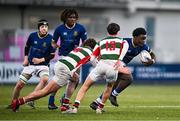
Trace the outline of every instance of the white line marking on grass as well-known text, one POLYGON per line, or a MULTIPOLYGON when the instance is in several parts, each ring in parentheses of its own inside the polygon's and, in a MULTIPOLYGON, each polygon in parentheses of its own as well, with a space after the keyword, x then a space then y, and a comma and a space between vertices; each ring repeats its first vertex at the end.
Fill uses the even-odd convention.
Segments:
MULTIPOLYGON (((154 106, 132 106, 132 107, 135 107, 135 108, 180 108, 180 106, 178 105, 177 106, 174 106, 172 105, 170 106, 170 105, 158 105, 158 106, 156 106, 154 105, 154 106)), ((131 107, 131 106, 130 107, 131 107)))
MULTIPOLYGON (((100 120, 96 119, 98 120, 72 120, 75 121, 158 121, 156 120, 136 120, 132 119, 122 120, 100 120)), ((71 120, 0 120, 1 121, 73 121, 71 120)), ((160 121, 180 121, 178 120, 157 120, 160 121)))
MULTIPOLYGON (((151 105, 153 106, 145 105, 140 105, 136 106, 119 106, 118 108, 180 108, 180 105, 151 105)), ((41 106, 36 106, 34 107, 41 108, 47 108, 47 105, 39 105, 41 106)), ((79 107, 86 108, 90 108, 90 107, 86 105, 83 105, 79 107)), ((118 107, 112 106, 107 105, 107 106, 104 107, 112 108, 116 108, 118 107)), ((6 105, 0 105, 0 108, 4 108, 8 106, 6 105)), ((24 105, 28 107, 30 106, 24 105)))

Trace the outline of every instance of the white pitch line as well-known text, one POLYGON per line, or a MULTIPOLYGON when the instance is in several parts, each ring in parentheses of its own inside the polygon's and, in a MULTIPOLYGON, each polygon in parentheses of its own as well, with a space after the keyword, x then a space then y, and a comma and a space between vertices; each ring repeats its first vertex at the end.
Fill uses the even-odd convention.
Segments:
MULTIPOLYGON (((72 120, 75 121, 158 121, 156 120, 143 120, 139 119, 141 120, 128 119, 126 120, 72 120)), ((71 120, 66 120, 62 119, 64 120, 0 120, 1 121, 73 121, 71 120)), ((178 120, 157 120, 160 121, 180 121, 178 120)))
MULTIPOLYGON (((136 107, 136 108, 180 108, 180 105, 175 106, 175 105, 173 106, 173 105, 158 105, 158 106, 156 106, 154 105, 154 106, 132 106, 132 107, 136 107)), ((130 107, 131 107, 131 106, 130 107)))
MULTIPOLYGON (((112 108, 180 108, 180 105, 151 105, 153 106, 145 105, 131 106, 118 106, 120 107, 111 106, 108 105, 104 107, 107 108, 105 107, 112 108)), ((47 105, 43 105, 39 106, 35 106, 35 107, 40 108, 47 108, 47 105)), ((85 108, 89 108, 90 107, 86 105, 83 105, 79 107, 85 108)), ((0 108, 4 108, 8 106, 6 105, 0 105, 0 108)), ((30 106, 24 105, 28 107, 30 106)))
MULTIPOLYGON (((142 119, 138 120, 131 119, 123 120, 100 120, 96 119, 98 120, 72 120, 75 121, 157 121, 157 120, 159 121, 180 121, 178 120, 166 120, 162 119, 164 120, 158 120, 160 119, 154 120, 140 120, 142 119)), ((44 120, 0 120, 1 121, 73 121, 71 120, 46 120, 42 119, 44 120)))

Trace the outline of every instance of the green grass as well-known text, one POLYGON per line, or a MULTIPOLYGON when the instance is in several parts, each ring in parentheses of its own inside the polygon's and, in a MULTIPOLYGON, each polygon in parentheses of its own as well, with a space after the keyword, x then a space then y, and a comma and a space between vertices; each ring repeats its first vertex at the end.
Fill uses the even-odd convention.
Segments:
MULTIPOLYGON (((20 111, 15 113, 10 110, 4 108, 10 103, 11 95, 14 86, 0 86, 0 120, 58 120, 65 121, 70 120, 75 120, 79 121, 86 120, 96 120, 100 121, 111 120, 116 120, 120 121, 124 120, 135 121, 155 120, 160 121, 180 121, 180 86, 156 86, 152 85, 148 86, 143 85, 133 86, 128 87, 118 98, 118 101, 120 105, 119 107, 114 107, 110 105, 108 100, 105 106, 105 113, 101 114, 97 114, 89 108, 89 104, 101 93, 104 88, 105 87, 100 85, 96 85, 91 87, 81 104, 78 114, 61 114, 60 110, 50 111, 47 108, 48 96, 36 101, 36 106, 38 107, 34 110, 25 105, 20 107, 20 111)), ((33 90, 34 86, 27 85, 24 89, 21 95, 25 95, 33 90)), ((57 96, 56 100, 56 104, 59 104, 58 98, 63 92, 65 88, 59 90, 57 96)), ((74 101, 77 90, 72 97, 72 102, 74 101)))

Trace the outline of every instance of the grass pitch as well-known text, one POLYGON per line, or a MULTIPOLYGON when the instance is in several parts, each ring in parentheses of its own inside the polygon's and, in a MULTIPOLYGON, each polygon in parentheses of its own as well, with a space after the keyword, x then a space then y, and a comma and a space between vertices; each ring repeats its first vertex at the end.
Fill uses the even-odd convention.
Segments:
MULTIPOLYGON (((48 96, 40 99, 36 101, 36 109, 32 109, 26 105, 20 107, 20 111, 15 113, 8 109, 4 108, 10 103, 12 91, 14 86, 8 86, 0 85, 0 120, 27 120, 31 121, 34 120, 41 120, 48 121, 52 120, 65 121, 75 120, 78 121, 86 121, 86 120, 90 121, 94 120, 101 121, 108 121, 113 120, 122 121, 126 120, 127 121, 180 121, 180 85, 172 86, 167 86, 149 85, 151 86, 143 85, 132 85, 122 92, 118 99, 119 107, 114 107, 107 101, 105 108, 105 113, 101 114, 96 114, 95 111, 89 108, 89 104, 103 91, 105 85, 96 85, 92 86, 86 95, 80 106, 78 114, 61 114, 60 109, 51 111, 47 109, 48 96)), ((34 86, 28 84, 22 91, 21 95, 25 95, 32 91, 33 91, 34 86)), ((65 88, 61 88, 56 96, 56 104, 59 105, 59 98, 64 92, 65 88)), ((75 97, 77 93, 78 88, 72 97, 71 102, 74 102, 75 97)))

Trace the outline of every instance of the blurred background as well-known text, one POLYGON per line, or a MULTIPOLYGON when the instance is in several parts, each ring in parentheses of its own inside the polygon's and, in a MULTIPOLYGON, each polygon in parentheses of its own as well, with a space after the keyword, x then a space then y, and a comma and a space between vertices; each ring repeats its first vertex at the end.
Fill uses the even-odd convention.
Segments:
MULTIPOLYGON (((99 40, 105 36, 106 36, 106 26, 111 22, 115 22, 119 24, 121 28, 120 37, 132 37, 131 32, 137 27, 145 27, 148 33, 147 42, 156 55, 157 63, 149 68, 145 67, 140 63, 139 58, 135 58, 130 65, 134 78, 136 84, 180 84, 180 47, 179 49, 180 41, 180 0, 0 0, 0 84, 4 84, 15 83, 18 79, 18 77, 22 70, 22 63, 24 55, 24 46, 30 33, 37 30, 37 21, 42 18, 47 19, 50 25, 50 33, 52 34, 57 26, 61 24, 60 15, 63 9, 71 7, 75 8, 79 13, 79 22, 84 25, 88 33, 88 37, 93 37, 99 40)), ((87 64, 88 65, 83 66, 81 76, 81 83, 85 78, 86 74, 91 70, 91 66, 87 64)), ((32 82, 37 82, 37 79, 32 79, 32 82)), ((53 60, 57 60, 57 57, 53 60)))

